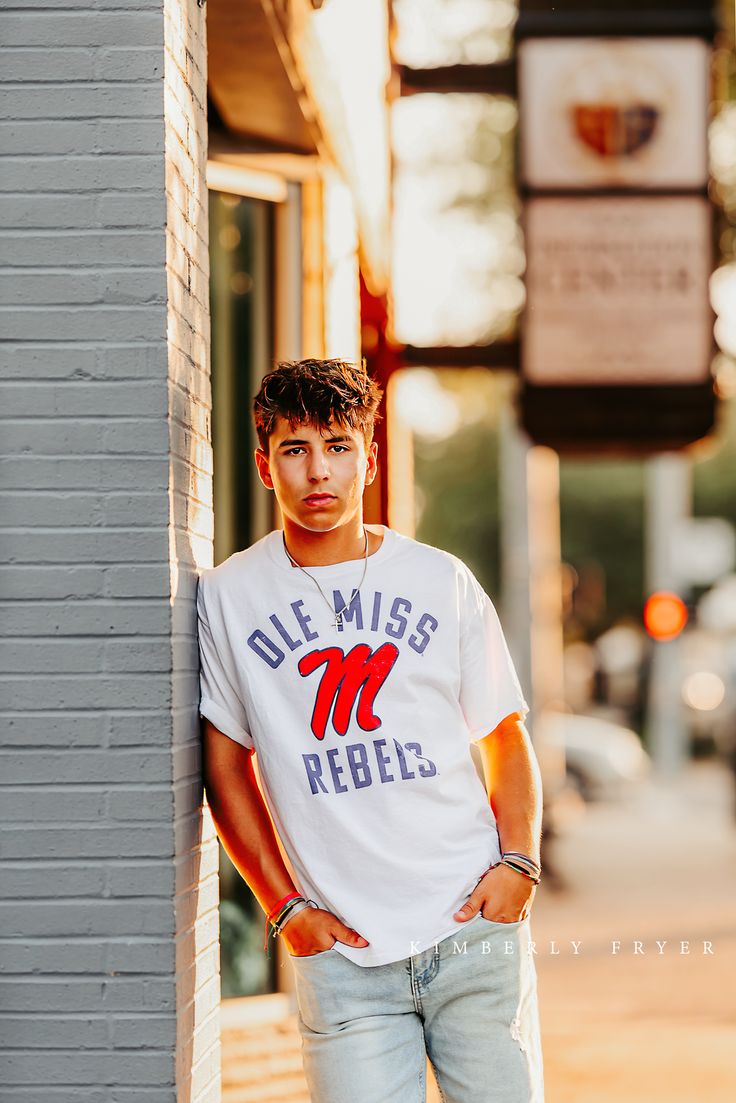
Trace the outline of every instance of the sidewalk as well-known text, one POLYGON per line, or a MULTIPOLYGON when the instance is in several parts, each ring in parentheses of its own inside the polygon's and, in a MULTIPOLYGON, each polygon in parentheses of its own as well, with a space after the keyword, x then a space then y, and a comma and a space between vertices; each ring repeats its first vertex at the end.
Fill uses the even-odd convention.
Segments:
POLYGON ((736 830, 732 812, 732 784, 729 774, 715 763, 692 763, 682 777, 669 784, 649 782, 621 805, 588 805, 583 816, 555 845, 552 856, 567 886, 557 893, 541 884, 535 901, 532 924, 536 945, 546 1078, 546 1103, 725 1103, 736 1098, 736 830), (713 954, 703 954, 703 940, 711 941, 713 954), (619 953, 612 954, 612 940, 620 940, 619 953), (634 940, 641 941, 643 953, 635 953, 634 940), (681 953, 681 940, 688 943, 689 954, 681 953), (576 957, 571 939, 581 943, 576 957), (655 941, 666 942, 660 955, 655 941))

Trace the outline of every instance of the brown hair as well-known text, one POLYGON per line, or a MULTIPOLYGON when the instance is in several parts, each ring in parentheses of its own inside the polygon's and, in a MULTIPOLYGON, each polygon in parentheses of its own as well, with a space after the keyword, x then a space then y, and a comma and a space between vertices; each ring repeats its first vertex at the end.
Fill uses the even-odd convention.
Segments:
POLYGON ((341 427, 362 431, 367 444, 371 441, 382 391, 368 375, 364 363, 359 365, 338 359, 307 359, 299 361, 282 362, 263 378, 259 391, 254 400, 253 409, 256 429, 262 450, 268 451, 268 441, 278 417, 286 419, 293 430, 299 423, 309 423, 323 433, 333 423, 341 427))

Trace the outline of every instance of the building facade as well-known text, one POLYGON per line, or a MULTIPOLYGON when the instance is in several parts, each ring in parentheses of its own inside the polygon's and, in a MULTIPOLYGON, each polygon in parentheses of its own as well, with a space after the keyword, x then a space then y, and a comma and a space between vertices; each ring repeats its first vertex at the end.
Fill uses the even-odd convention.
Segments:
POLYGON ((347 4, 286 3, 165 0, 66 1, 52 6, 18 2, 5 14, 4 324, 3 604, 5 736, 1 753, 3 842, 0 856, 2 1083, 7 1101, 202 1101, 220 1098, 219 848, 201 786, 195 600, 198 570, 270 526, 273 518, 239 463, 249 446, 245 402, 258 378, 277 356, 361 355, 360 286, 378 302, 387 289, 388 153, 385 120, 388 20, 385 3, 370 3, 351 21, 347 4), (360 80, 359 54, 374 77, 360 80))

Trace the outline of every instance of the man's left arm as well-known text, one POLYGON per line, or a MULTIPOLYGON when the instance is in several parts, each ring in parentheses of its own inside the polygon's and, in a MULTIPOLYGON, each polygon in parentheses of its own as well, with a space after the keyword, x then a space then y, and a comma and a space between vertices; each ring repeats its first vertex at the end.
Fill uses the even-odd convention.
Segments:
MULTIPOLYGON (((481 755, 489 797, 496 821, 502 852, 515 851, 526 855, 540 865, 542 813, 542 783, 538 762, 521 714, 516 712, 506 717, 493 731, 478 743, 481 755)), ((526 918, 530 911, 536 888, 534 882, 525 875, 505 865, 498 865, 487 873, 473 891, 465 905, 455 915, 456 920, 469 920, 482 910, 485 918, 499 922, 513 922, 526 918)))

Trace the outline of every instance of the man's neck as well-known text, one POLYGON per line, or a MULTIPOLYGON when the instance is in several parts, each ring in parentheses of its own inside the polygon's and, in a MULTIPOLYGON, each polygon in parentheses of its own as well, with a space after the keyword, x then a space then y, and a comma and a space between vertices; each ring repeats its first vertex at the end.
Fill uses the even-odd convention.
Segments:
POLYGON ((368 531, 368 555, 373 554, 380 546, 384 536, 365 530, 362 515, 349 523, 327 532, 315 532, 305 529, 284 516, 284 537, 288 551, 295 561, 303 567, 329 565, 362 558, 366 550, 364 532, 368 531))

